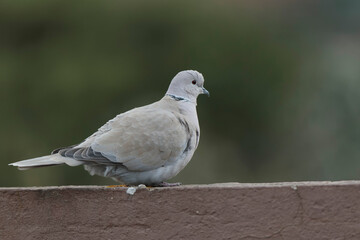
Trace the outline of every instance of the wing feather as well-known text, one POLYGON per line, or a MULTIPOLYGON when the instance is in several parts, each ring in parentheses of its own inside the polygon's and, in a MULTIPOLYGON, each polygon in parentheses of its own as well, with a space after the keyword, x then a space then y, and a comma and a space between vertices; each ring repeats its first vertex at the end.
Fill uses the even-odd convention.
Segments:
POLYGON ((179 122, 176 113, 165 110, 149 108, 151 109, 141 109, 141 111, 132 111, 113 122, 111 130, 97 137, 91 145, 93 149, 112 161, 122 164, 132 171, 144 171, 154 169, 176 161, 183 152, 187 145, 188 133, 179 122))
POLYGON ((98 164, 111 165, 123 165, 131 171, 145 171, 154 169, 174 163, 189 148, 189 139, 191 139, 193 134, 193 126, 188 123, 178 111, 164 107, 159 107, 159 102, 154 104, 139 108, 134 109, 119 115, 108 122, 95 133, 80 144, 66 148, 55 149, 53 153, 58 153, 62 156, 80 161, 98 164))

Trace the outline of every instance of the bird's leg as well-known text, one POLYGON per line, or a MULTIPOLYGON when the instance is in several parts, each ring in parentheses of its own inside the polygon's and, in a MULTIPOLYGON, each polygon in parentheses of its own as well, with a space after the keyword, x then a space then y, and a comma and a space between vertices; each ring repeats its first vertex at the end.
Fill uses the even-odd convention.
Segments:
POLYGON ((161 183, 155 185, 155 187, 171 187, 180 186, 181 184, 180 182, 174 183, 161 182, 161 183))

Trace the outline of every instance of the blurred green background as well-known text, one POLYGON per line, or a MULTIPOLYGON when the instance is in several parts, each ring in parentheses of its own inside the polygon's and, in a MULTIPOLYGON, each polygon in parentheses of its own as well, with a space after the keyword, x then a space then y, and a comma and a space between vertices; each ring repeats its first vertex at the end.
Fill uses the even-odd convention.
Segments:
POLYGON ((1 0, 0 5, 0 149, 1 153, 0 186, 13 186, 97 184, 112 184, 111 180, 100 177, 92 177, 81 167, 72 168, 64 166, 21 171, 6 165, 11 162, 48 154, 55 148, 79 143, 107 121, 121 112, 159 100, 164 94, 173 76, 181 70, 194 69, 204 73, 206 87, 211 93, 211 97, 199 96, 198 111, 202 134, 199 147, 190 164, 173 180, 185 183, 244 182, 257 182, 358 179, 360 175, 360 1, 211 1, 79 1, 1 0))

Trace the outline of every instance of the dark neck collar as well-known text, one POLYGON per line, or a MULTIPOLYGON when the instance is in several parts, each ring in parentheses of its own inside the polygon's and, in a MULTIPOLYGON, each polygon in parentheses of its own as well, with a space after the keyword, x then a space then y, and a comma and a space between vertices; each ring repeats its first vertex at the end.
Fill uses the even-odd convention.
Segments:
POLYGON ((186 98, 178 96, 171 94, 165 94, 170 97, 176 101, 183 101, 190 102, 190 100, 186 98))

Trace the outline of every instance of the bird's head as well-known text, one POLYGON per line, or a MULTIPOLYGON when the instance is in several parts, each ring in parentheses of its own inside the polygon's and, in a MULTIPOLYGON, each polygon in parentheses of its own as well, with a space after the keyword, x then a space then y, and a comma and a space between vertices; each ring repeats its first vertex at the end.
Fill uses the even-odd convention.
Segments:
POLYGON ((189 101, 196 103, 196 98, 197 100, 198 95, 203 94, 210 96, 210 94, 204 87, 204 78, 202 74, 196 71, 192 70, 185 70, 187 71, 182 71, 177 74, 172 80, 166 94, 172 96, 179 98, 182 98, 189 101))

